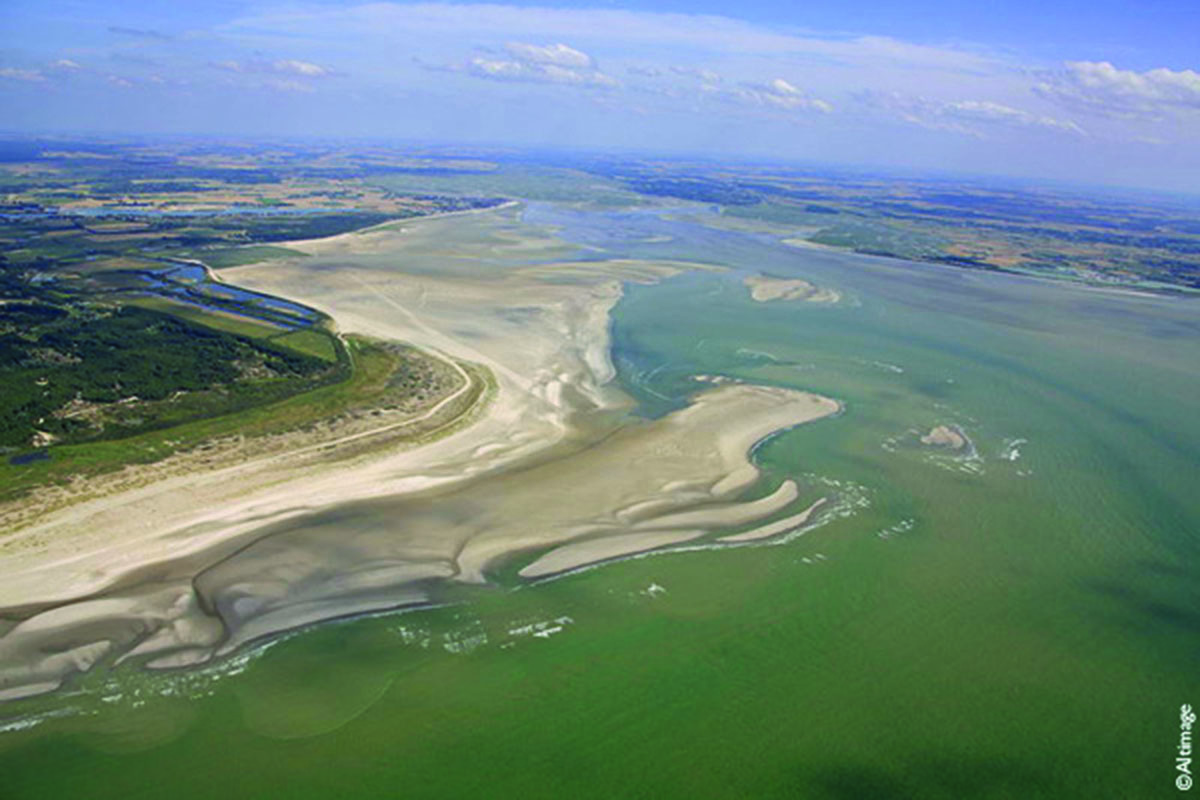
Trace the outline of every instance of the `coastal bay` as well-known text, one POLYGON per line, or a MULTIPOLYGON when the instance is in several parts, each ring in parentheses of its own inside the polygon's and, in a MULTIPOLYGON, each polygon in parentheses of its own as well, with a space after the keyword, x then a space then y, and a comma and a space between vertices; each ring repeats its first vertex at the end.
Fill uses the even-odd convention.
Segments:
MULTIPOLYGON (((129 798, 188 769, 206 769, 206 783, 177 789, 186 798, 215 792, 328 797, 352 774, 362 795, 458 796, 481 791, 547 797, 565 786, 580 796, 607 797, 632 774, 655 796, 702 796, 718 785, 742 796, 788 796, 809 787, 869 797, 879 789, 957 797, 956 763, 996 796, 1137 796, 1162 777, 1158 742, 1123 733, 1177 717, 1179 697, 1194 692, 1189 533, 1200 513, 1191 483, 1200 434, 1187 409, 1198 388, 1195 313, 1187 298, 1132 294, 812 249, 799 250, 760 233, 710 229, 702 217, 532 202, 491 224, 454 229, 475 251, 464 258, 453 235, 407 221, 398 227, 423 256, 400 262, 392 247, 309 256, 302 270, 279 258, 229 275, 255 289, 300 285, 313 303, 349 300, 367 336, 401 338, 500 381, 522 377, 550 344, 506 349, 488 338, 519 317, 554 319, 523 299, 552 298, 575 321, 587 316, 566 300, 625 275, 603 294, 607 367, 577 372, 613 376, 578 392, 554 370, 528 383, 530 417, 556 444, 521 451, 499 424, 497 441, 464 446, 453 470, 378 471, 402 491, 312 507, 264 524, 232 554, 186 567, 186 587, 164 571, 136 576, 143 584, 91 599, 96 620, 47 674, 23 676, 27 690, 69 673, 63 690, 3 703, 0 722, 14 797, 40 797, 72 789, 67 763, 96 777, 95 797, 129 798), (764 274, 838 290, 840 303, 755 302, 743 280, 764 274), (481 275, 521 289, 521 300, 479 325, 453 308, 456 293, 488 315, 481 275), (720 432, 777 416, 771 432, 728 460, 719 452, 720 432), (774 509, 745 524, 691 517, 657 528, 665 515, 731 512, 774 509), (253 772, 208 769, 231 750, 264 766, 253 772), (817 397, 838 403, 827 416, 794 425, 817 397), (673 482, 642 479, 648 471, 686 468, 673 482), (159 610, 192 592, 171 621, 159 610), (122 648, 97 653, 102 636, 125 642, 122 648), (494 456, 495 469, 457 477, 494 456), (459 335, 469 351, 442 351, 459 335)), ((371 448, 348 462, 358 479, 386 460, 371 448)), ((69 621, 52 614, 29 628, 38 637, 69 621)), ((589 353, 561 324, 546 336, 589 353)), ((340 464, 323 464, 334 497, 340 464)), ((467 427, 422 446, 443 447, 467 427)), ((348 494, 373 484, 342 481, 348 494)))
MULTIPOLYGON (((788 481, 770 498, 731 506, 727 501, 752 487, 760 474, 747 458, 751 447, 772 433, 837 412, 839 404, 816 395, 775 388, 729 385, 700 392, 689 406, 652 423, 629 418, 630 398, 612 385, 607 316, 626 282, 648 283, 705 266, 688 262, 622 259, 525 264, 531 254, 563 247, 547 232, 520 223, 513 207, 458 217, 421 220, 287 246, 304 257, 225 269, 223 280, 320 309, 345 333, 404 343, 443 359, 460 374, 460 386, 419 417, 259 458, 238 459, 221 468, 184 474, 69 506, 14 534, 30 543, 6 558, 14 577, 0 593, 0 604, 26 617, 0 641, 6 667, 0 678, 8 697, 43 691, 105 659, 136 659, 156 668, 194 665, 263 637, 324 619, 433 602, 430 581, 485 582, 488 571, 516 555, 584 538, 589 543, 543 562, 575 567, 758 521, 790 506, 800 493, 788 481), (436 507, 474 506, 479 510, 461 524, 404 510, 398 526, 377 526, 350 545, 323 521, 359 504, 405 504, 409 497, 437 497, 436 507), (451 232, 464 243, 434 275, 421 265, 451 232), (443 434, 436 427, 413 440, 385 436, 444 413, 443 434), (635 523, 620 520, 623 508, 655 508, 635 523), (570 503, 539 504, 531 495, 571 496, 570 503)), ((542 565, 521 574, 545 575, 542 565)))

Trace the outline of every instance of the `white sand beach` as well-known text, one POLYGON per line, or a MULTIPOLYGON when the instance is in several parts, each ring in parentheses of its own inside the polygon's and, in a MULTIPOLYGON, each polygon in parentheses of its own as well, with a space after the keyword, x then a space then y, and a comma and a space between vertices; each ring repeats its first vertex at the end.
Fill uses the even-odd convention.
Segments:
POLYGON ((798 500, 798 486, 789 480, 758 501, 737 500, 759 477, 748 453, 766 435, 837 412, 836 401, 803 392, 742 384, 705 389, 685 408, 652 422, 627 417, 630 399, 613 384, 607 317, 627 281, 651 282, 700 265, 651 261, 577 261, 552 233, 521 223, 515 207, 469 215, 406 222, 312 242, 287 243, 309 256, 223 270, 223 280, 314 306, 331 315, 342 332, 410 343, 449 360, 483 367, 495 383, 487 401, 444 436, 363 449, 339 442, 231 463, 80 502, 45 516, 0 540, 0 606, 23 620, 0 637, 0 698, 50 690, 105 656, 136 657, 160 668, 198 663, 270 633, 338 616, 428 602, 438 581, 483 582, 490 571, 516 558, 537 558, 519 571, 529 578, 689 539, 772 516, 798 500))

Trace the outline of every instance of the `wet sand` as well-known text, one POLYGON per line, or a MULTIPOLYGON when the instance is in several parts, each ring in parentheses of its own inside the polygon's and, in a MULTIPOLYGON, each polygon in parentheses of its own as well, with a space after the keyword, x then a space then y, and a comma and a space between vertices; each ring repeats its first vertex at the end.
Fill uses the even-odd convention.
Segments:
POLYGON ((476 365, 491 376, 495 390, 469 423, 434 441, 403 443, 342 461, 300 463, 281 458, 169 481, 71 507, 36 523, 25 547, 0 559, 0 607, 22 621, 0 638, 0 698, 49 690, 106 657, 137 658, 159 668, 195 664, 281 630, 340 616, 430 602, 445 582, 483 583, 488 573, 518 558, 540 557, 520 571, 528 577, 643 550, 772 515, 797 499, 797 487, 790 481, 759 501, 736 501, 759 478, 748 454, 758 441, 779 430, 835 413, 837 402, 801 391, 731 384, 702 392, 686 408, 649 423, 624 416, 632 401, 612 384, 607 317, 625 281, 654 281, 699 265, 628 260, 527 262, 573 252, 547 232, 519 222, 515 208, 459 217, 409 222, 313 242, 287 243, 310 256, 224 270, 224 280, 321 308, 345 331, 407 342, 453 361, 476 365))
POLYGON ((607 560, 642 553, 665 546, 687 542, 704 535, 704 530, 683 530, 679 531, 649 531, 641 533, 619 535, 565 545, 542 556, 533 563, 520 570, 520 576, 530 578, 541 577, 574 569, 607 560))
POLYGON ((766 524, 738 534, 722 537, 718 541, 732 543, 764 540, 788 532, 801 526, 808 522, 814 512, 828 500, 823 497, 815 501, 807 508, 801 512, 771 523, 766 524))
POLYGON ((841 300, 840 293, 831 289, 819 287, 804 279, 787 279, 761 275, 752 275, 745 278, 743 283, 750 290, 752 299, 758 302, 784 301, 797 300, 813 303, 835 303, 841 300))
POLYGON ((967 447, 968 443, 967 437, 957 426, 949 425, 936 425, 928 433, 921 436, 920 440, 922 444, 954 450, 961 450, 967 447))

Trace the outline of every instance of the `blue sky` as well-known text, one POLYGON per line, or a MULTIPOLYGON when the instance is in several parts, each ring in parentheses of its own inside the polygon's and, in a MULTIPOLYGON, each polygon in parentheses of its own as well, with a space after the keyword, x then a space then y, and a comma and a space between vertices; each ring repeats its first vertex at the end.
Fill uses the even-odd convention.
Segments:
POLYGON ((263 2, 107 2, 5 0, 0 7, 0 125, 11 131, 50 131, 366 137, 715 154, 1038 177, 1200 191, 1200 2, 1088 0, 953 2, 946 0, 728 3, 711 0, 660 0, 653 4, 578 0, 546 4, 263 2))

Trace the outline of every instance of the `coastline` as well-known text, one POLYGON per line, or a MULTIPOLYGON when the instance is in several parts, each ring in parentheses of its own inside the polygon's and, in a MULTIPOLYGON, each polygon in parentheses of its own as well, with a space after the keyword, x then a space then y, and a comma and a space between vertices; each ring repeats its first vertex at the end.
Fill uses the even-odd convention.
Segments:
MULTIPOLYGON (((431 441, 398 442, 332 461, 357 436, 193 476, 180 476, 53 513, 26 532, 37 548, 1 557, 0 609, 21 621, 0 638, 0 698, 48 691, 105 658, 141 658, 154 668, 202 663, 263 636, 325 619, 432 601, 431 586, 440 581, 481 584, 496 566, 530 551, 544 551, 551 564, 600 561, 633 546, 640 551, 771 515, 797 498, 794 483, 773 501, 735 501, 759 476, 748 456, 756 442, 782 429, 836 413, 837 402, 802 392, 745 385, 721 386, 701 392, 688 407, 648 424, 623 417, 632 401, 612 384, 608 321, 624 281, 651 282, 700 265, 622 260, 528 265, 528 251, 560 249, 560 243, 490 209, 472 211, 466 233, 445 227, 460 220, 418 218, 391 229, 286 244, 310 256, 222 270, 229 282, 312 306, 334 318, 339 331, 412 344, 453 364, 466 377, 465 363, 490 376, 487 398, 446 423, 453 430, 431 441), (478 517, 455 524, 410 513, 405 529, 365 529, 332 553, 326 529, 335 509, 367 508, 370 503, 413 504, 431 494, 472 499, 478 517), (455 272, 431 274, 419 265, 452 233, 465 239, 455 272), (495 270, 479 257, 510 247, 512 263, 495 270), (534 498, 572 495, 572 503, 543 504, 534 498)), ((429 413, 433 414, 467 390, 469 382, 429 413)))

